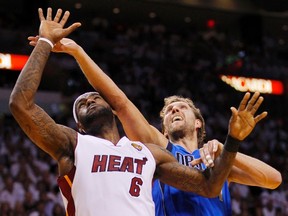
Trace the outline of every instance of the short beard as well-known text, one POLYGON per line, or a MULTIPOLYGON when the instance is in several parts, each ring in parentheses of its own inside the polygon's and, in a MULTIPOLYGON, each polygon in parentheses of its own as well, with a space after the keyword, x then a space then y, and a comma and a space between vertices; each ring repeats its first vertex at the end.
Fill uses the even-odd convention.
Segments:
POLYGON ((111 129, 115 120, 115 117, 110 107, 106 107, 102 106, 103 107, 98 108, 98 110, 94 112, 82 119, 82 124, 87 134, 96 135, 97 135, 101 134, 104 130, 109 129, 111 129))
POLYGON ((179 140, 179 139, 184 137, 185 135, 184 130, 173 130, 175 131, 170 131, 168 134, 170 140, 179 140))

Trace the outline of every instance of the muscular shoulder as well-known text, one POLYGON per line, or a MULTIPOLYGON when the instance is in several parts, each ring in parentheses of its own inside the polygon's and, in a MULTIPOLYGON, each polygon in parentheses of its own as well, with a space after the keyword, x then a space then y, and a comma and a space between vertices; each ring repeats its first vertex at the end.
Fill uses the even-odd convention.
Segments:
POLYGON ((148 146, 147 147, 151 152, 155 160, 157 165, 159 165, 168 161, 176 161, 176 160, 172 154, 165 148, 154 144, 149 143, 144 145, 148 146))

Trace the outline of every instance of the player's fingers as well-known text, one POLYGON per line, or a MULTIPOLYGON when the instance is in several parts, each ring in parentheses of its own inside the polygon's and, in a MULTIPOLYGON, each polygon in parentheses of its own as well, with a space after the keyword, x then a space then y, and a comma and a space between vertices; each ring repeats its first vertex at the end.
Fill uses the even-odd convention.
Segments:
POLYGON ((213 161, 214 159, 214 149, 213 151, 214 148, 215 140, 210 140, 205 144, 203 146, 207 145, 206 146, 207 150, 208 153, 204 153, 207 155, 210 155, 213 161))
POLYGON ((251 110, 251 114, 254 115, 257 111, 260 106, 264 100, 264 99, 261 95, 256 102, 251 110))
POLYGON ((206 159, 205 164, 207 167, 212 165, 214 164, 211 154, 210 156, 209 148, 209 144, 204 144, 203 147, 203 152, 205 157, 204 158, 206 159))
POLYGON ((190 162, 190 165, 193 166, 197 165, 202 163, 202 162, 201 158, 197 158, 199 159, 195 159, 190 162))
POLYGON ((67 28, 65 30, 65 36, 64 37, 68 35, 72 32, 76 30, 76 29, 82 25, 80 24, 82 23, 79 22, 75 23, 71 25, 67 28))
POLYGON ((38 8, 38 13, 40 22, 44 20, 45 20, 45 19, 42 8, 38 8))
POLYGON ((231 115, 232 121, 236 118, 238 111, 235 107, 230 107, 231 112, 232 114, 231 115))
POLYGON ((202 162, 203 163, 208 166, 209 164, 206 158, 206 154, 205 156, 203 149, 205 148, 204 144, 203 146, 200 150, 199 148, 200 158, 199 158, 202 162))
MULTIPOLYGON (((219 141, 215 140, 213 142, 213 152, 216 153, 218 149, 218 142, 219 141)), ((213 158, 214 160, 214 157, 213 158)))
POLYGON ((262 112, 262 113, 258 115, 254 118, 256 123, 257 123, 263 119, 268 115, 268 112, 264 111, 266 112, 262 112))
POLYGON ((37 43, 33 41, 31 41, 30 40, 29 45, 34 46, 36 46, 37 43))
POLYGON ((229 130, 231 130, 231 125, 232 127, 235 122, 236 120, 237 122, 238 109, 237 111, 235 107, 230 107, 231 112, 231 116, 229 122, 229 130))
POLYGON ((208 162, 205 163, 206 167, 213 167, 214 166, 214 162, 210 154, 208 155, 206 155, 206 161, 208 162))
POLYGON ((48 7, 47 11, 46 20, 48 21, 52 21, 52 8, 50 7, 48 7))
POLYGON ((255 92, 252 97, 249 101, 247 105, 247 110, 253 112, 253 109, 255 112, 254 107, 255 103, 258 99, 260 95, 260 92, 255 92))
POLYGON ((61 17, 62 11, 62 9, 58 9, 56 14, 54 18, 55 23, 56 22, 60 22, 59 21, 61 17))
POLYGON ((215 158, 215 153, 217 152, 218 148, 218 140, 214 139, 211 141, 210 150, 209 148, 210 154, 211 155, 213 162, 215 158))
MULTIPOLYGON (((200 158, 202 158, 202 160, 206 160, 205 159, 205 155, 203 151, 203 147, 200 149, 199 150, 200 158)), ((203 162, 204 162, 205 161, 203 161, 203 162)))
POLYGON ((31 40, 35 41, 38 41, 39 37, 40 36, 28 36, 28 40, 33 41, 31 40))
POLYGON ((61 26, 63 27, 66 23, 70 15, 70 12, 69 11, 65 11, 65 12, 60 22, 61 26))
POLYGON ((210 142, 211 144, 211 141, 210 141, 207 143, 203 145, 203 153, 205 158, 207 158, 207 155, 210 155, 209 150, 209 144, 207 144, 210 142))
POLYGON ((239 105, 238 110, 241 111, 246 109, 247 101, 249 100, 250 96, 250 92, 246 92, 239 105))

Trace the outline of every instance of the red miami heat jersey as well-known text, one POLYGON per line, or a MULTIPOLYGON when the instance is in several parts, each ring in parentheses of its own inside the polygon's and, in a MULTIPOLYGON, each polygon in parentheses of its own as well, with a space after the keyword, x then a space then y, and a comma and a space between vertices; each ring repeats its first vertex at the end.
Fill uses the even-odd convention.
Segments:
POLYGON ((78 139, 75 151, 75 165, 68 175, 59 177, 58 182, 66 211, 66 215, 71 216, 116 216, 150 216, 155 215, 155 209, 152 197, 152 181, 156 165, 155 161, 151 153, 146 146, 139 142, 130 141, 127 137, 123 137, 116 145, 107 140, 87 135, 82 135, 78 133, 78 139))

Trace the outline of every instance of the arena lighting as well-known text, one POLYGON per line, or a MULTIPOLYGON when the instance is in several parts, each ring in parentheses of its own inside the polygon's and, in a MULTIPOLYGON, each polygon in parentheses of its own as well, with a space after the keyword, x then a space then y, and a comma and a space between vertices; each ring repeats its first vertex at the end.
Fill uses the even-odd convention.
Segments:
POLYGON ((206 21, 206 25, 209 29, 213 29, 215 27, 216 23, 214 19, 209 19, 206 21))
POLYGON ((0 53, 0 69, 17 70, 21 70, 27 61, 29 57, 29 56, 24 55, 8 54, 0 53))
POLYGON ((261 93, 269 94, 282 95, 284 92, 284 86, 282 82, 278 80, 263 79, 257 78, 253 78, 241 77, 229 75, 220 75, 221 80, 229 85, 235 89, 242 92, 250 91, 251 92, 259 91, 261 93))

